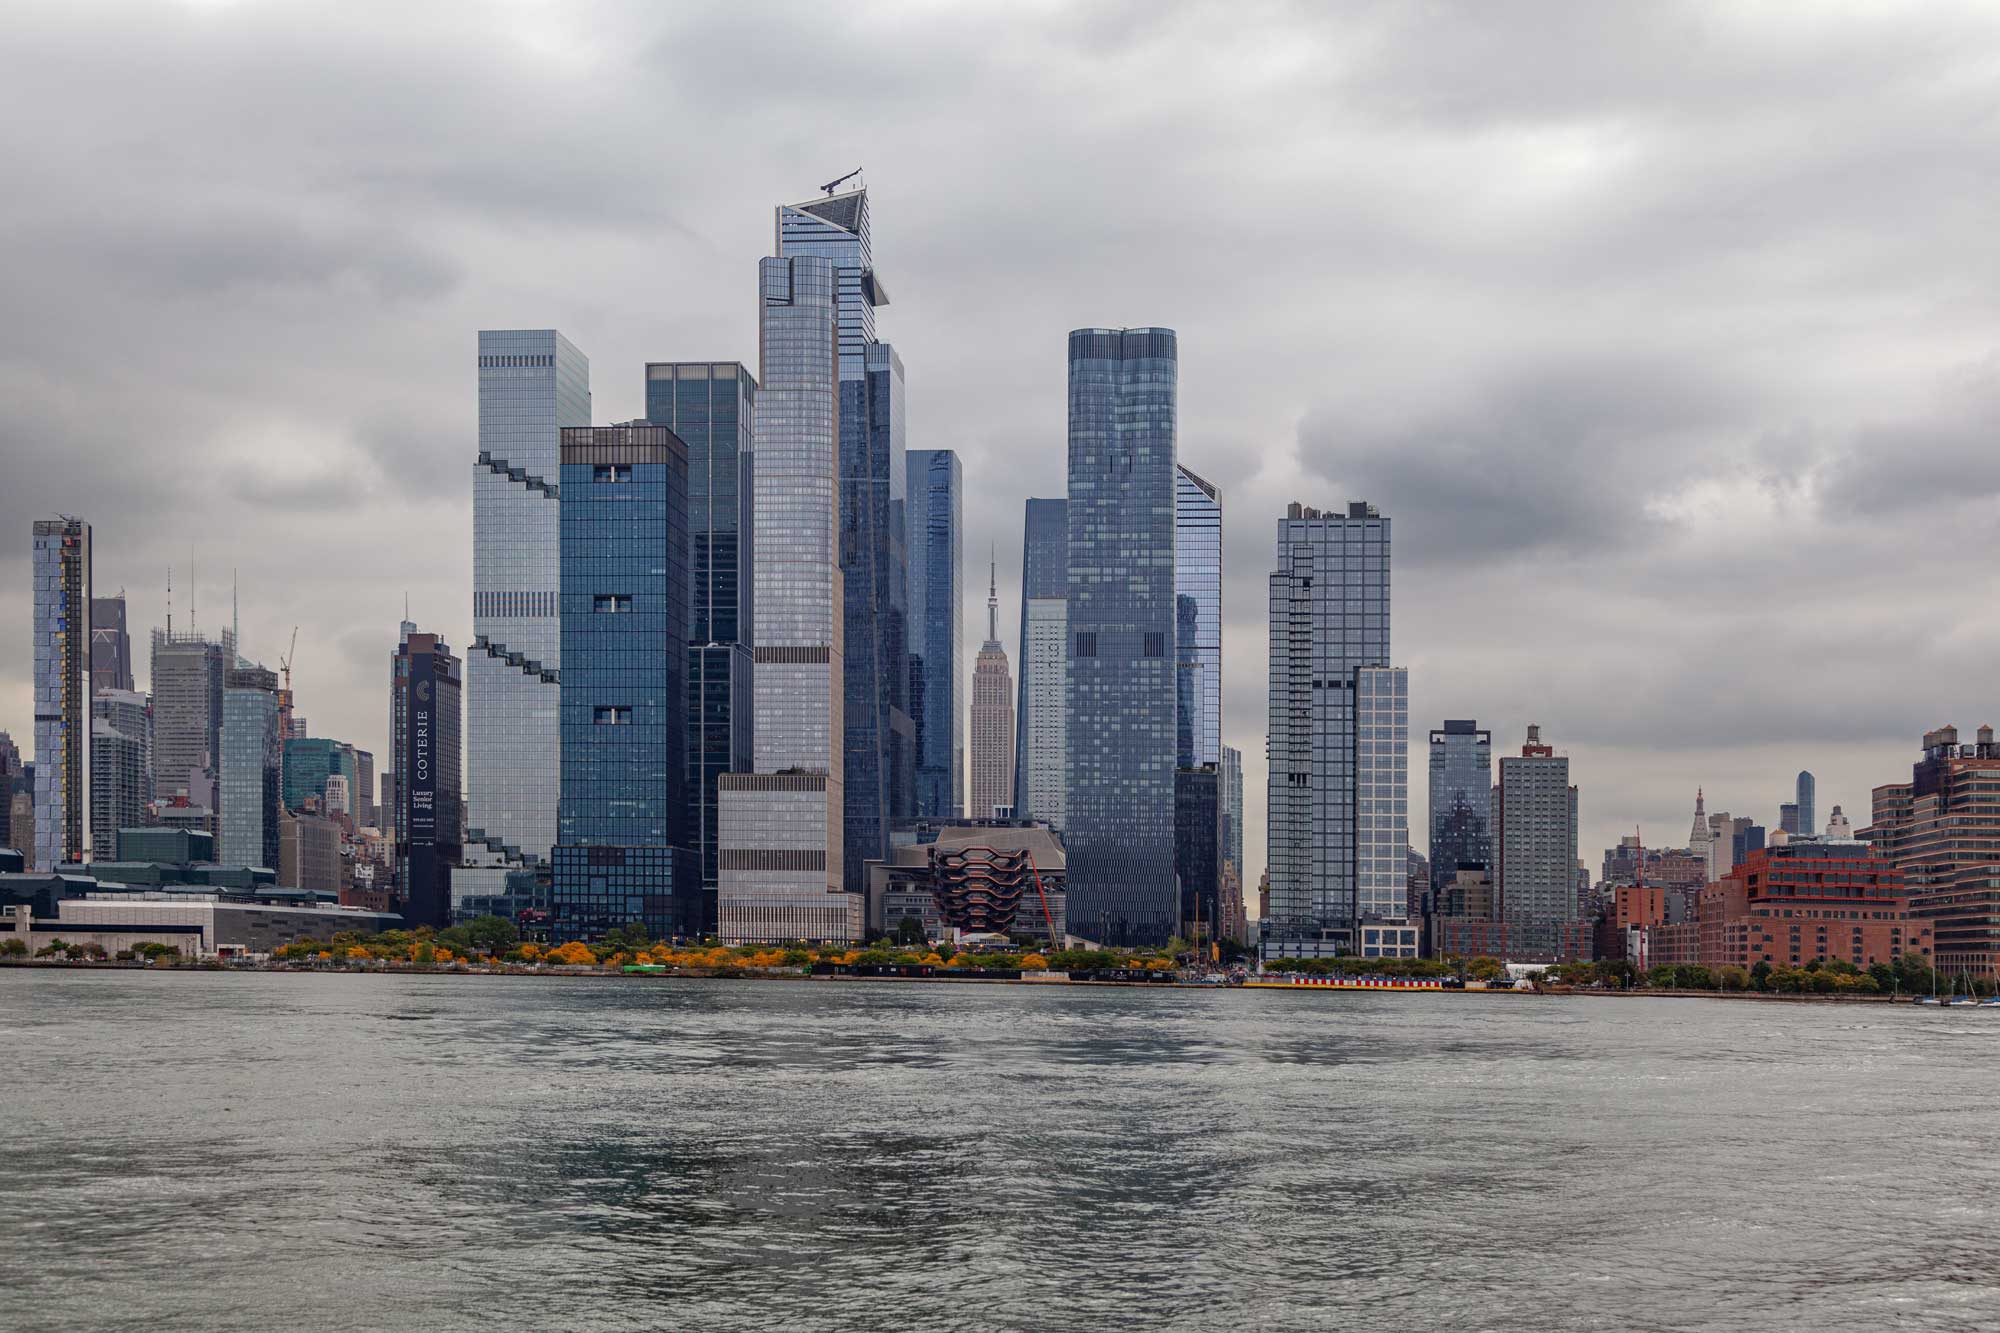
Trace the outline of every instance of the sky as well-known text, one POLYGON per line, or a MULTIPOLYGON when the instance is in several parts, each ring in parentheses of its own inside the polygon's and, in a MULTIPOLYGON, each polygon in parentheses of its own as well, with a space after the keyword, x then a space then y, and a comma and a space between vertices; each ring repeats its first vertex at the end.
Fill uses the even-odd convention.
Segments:
POLYGON ((756 359, 755 262, 772 247, 772 208, 865 167, 877 265, 893 298, 876 323, 908 368, 909 447, 957 449, 964 461, 967 657, 983 632, 984 551, 998 547, 1003 638, 1014 651, 1023 498, 1064 493, 1066 331, 1084 325, 1169 325, 1180 332, 1180 459, 1222 487, 1225 507, 1225 739, 1245 754, 1248 881, 1263 868, 1266 577, 1284 504, 1371 501, 1394 521, 1394 659, 1411 670, 1413 844, 1422 848, 1426 728, 1473 716, 1510 753, 1531 721, 1573 762, 1586 862, 1636 827, 1651 846, 1685 843, 1693 799, 1773 825, 1801 767, 1861 825, 1873 785, 1905 778, 1925 728, 1996 721, 1995 502, 2000 496, 1999 8, 1980 4, 1228 3, 676 5, 637 3, 26 3, 13 5, 0 67, 0 141, 10 172, 0 215, 0 713, 0 728, 30 740, 30 520, 64 511, 93 522, 98 591, 127 590, 136 640, 162 619, 171 565, 177 624, 221 625, 237 571, 244 651, 274 666, 298 626, 294 686, 312 729, 386 754, 388 661, 403 608, 461 648, 469 640, 476 329, 556 326, 589 355, 599 422, 642 416, 645 360, 756 359))

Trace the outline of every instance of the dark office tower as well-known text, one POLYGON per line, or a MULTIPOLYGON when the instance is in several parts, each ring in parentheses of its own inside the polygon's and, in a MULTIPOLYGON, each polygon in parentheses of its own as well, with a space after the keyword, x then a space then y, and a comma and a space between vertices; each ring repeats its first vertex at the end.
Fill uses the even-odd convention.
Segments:
POLYGON ((888 819, 908 814, 914 793, 914 728, 909 711, 906 477, 903 368, 892 346, 874 340, 874 313, 889 300, 871 257, 869 193, 863 188, 777 209, 778 257, 827 259, 835 268, 836 292, 839 558, 844 590, 843 744, 844 760, 844 886, 850 894, 863 891, 866 861, 885 858, 888 819))
POLYGON ((753 770, 754 666, 751 632, 754 613, 754 415, 758 383, 744 366, 735 362, 649 363, 646 368, 647 419, 672 431, 685 445, 688 457, 687 520, 691 584, 688 639, 687 840, 700 856, 703 905, 697 932, 712 933, 718 928, 716 898, 719 879, 718 784, 723 773, 749 773, 753 770))
POLYGON ((1068 501, 1033 498, 1026 500, 1020 638, 1015 808, 1017 817, 1039 820, 1061 830, 1067 826, 1067 771, 1066 687, 1069 646, 1067 630, 1067 585, 1068 501))
POLYGON ((191 629, 175 632, 170 619, 167 628, 152 631, 150 688, 154 710, 154 780, 157 797, 166 799, 204 787, 218 764, 225 672, 236 663, 234 632, 225 629, 214 641, 191 629))
POLYGON ((965 811, 966 705, 961 634, 961 587, 962 479, 959 459, 952 450, 911 450, 907 455, 909 590, 911 640, 911 712, 916 728, 916 783, 914 815, 921 817, 955 819, 965 811))
POLYGON ((1794 836, 1807 830, 1802 824, 1799 817, 1799 809, 1796 803, 1784 803, 1779 806, 1780 814, 1779 827, 1789 836, 1794 836))
POLYGON ((1174 878, 1176 719, 1176 334, 1165 328, 1088 329, 1069 334, 1067 572, 1068 672, 1067 685, 1069 917, 1071 931, 1111 945, 1154 945, 1172 937, 1181 917, 1174 878))
POLYGON ((110 690, 135 691, 125 594, 122 589, 114 598, 93 598, 91 605, 90 666, 92 691, 110 690))
POLYGON ((1429 732, 1429 870, 1433 902, 1441 900, 1445 888, 1453 883, 1458 869, 1474 866, 1492 868, 1491 803, 1493 780, 1490 730, 1480 729, 1475 720, 1446 720, 1441 728, 1429 732))
POLYGON ((699 860, 689 840, 687 662, 689 614, 689 448, 664 426, 634 422, 619 426, 566 429, 562 435, 561 594, 564 659, 559 834, 553 857, 552 924, 558 939, 591 939, 612 928, 639 923, 655 938, 696 934, 704 923, 699 860))
POLYGON ((22 851, 31 859, 34 850, 31 837, 24 836, 18 842, 12 822, 12 805, 17 789, 26 784, 28 780, 18 747, 9 733, 0 730, 0 847, 22 851))
POLYGON ((439 635, 421 632, 408 620, 402 622, 398 646, 392 656, 390 734, 392 771, 396 777, 397 874, 402 914, 408 925, 442 928, 451 924, 450 869, 461 856, 465 814, 462 781, 462 675, 460 662, 439 635))
POLYGON ((90 858, 90 794, 91 685, 89 628, 92 603, 92 553, 90 525, 78 519, 67 517, 33 523, 33 689, 36 753, 34 804, 36 847, 34 865, 44 871, 90 858))
POLYGON ((277 674, 265 668, 247 664, 230 668, 225 675, 217 786, 219 804, 217 861, 226 866, 277 869, 279 863, 282 802, 281 771, 283 757, 277 674))
POLYGON ((151 767, 151 701, 135 691, 107 688, 96 691, 92 698, 91 747, 91 798, 92 860, 117 860, 118 830, 147 824, 147 808, 152 798, 151 767))
POLYGON ((1796 820, 1796 833, 1812 836, 1818 835, 1819 829, 1816 819, 1816 780, 1811 772, 1802 770, 1797 775, 1795 788, 1796 820))
POLYGON ((378 812, 375 805, 376 779, 372 752, 348 746, 354 762, 355 778, 351 793, 352 807, 351 816, 356 827, 378 827, 378 812))
POLYGON ((1266 925, 1265 956, 1315 956, 1351 950, 1365 956, 1415 956, 1422 928, 1407 919, 1407 676, 1390 665, 1390 520, 1362 501, 1337 514, 1293 503, 1277 528, 1277 566, 1269 580, 1268 802, 1270 917, 1266 925))
POLYGON ((1223 862, 1224 819, 1220 769, 1212 764, 1196 768, 1182 767, 1175 772, 1175 868, 1180 890, 1180 924, 1178 934, 1197 942, 1218 938, 1223 862))
POLYGON ((1185 467, 1178 467, 1175 479, 1176 495, 1175 560, 1176 564, 1177 744, 1179 763, 1186 768, 1221 763, 1221 649, 1222 507, 1218 488, 1185 467))

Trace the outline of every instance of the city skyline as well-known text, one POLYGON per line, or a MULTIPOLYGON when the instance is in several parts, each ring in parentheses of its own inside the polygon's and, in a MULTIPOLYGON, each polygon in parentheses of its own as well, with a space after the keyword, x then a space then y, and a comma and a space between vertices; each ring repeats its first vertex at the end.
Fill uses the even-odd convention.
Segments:
MULTIPOLYGON (((1173 325, 1183 337, 1181 457, 1230 498, 1226 738, 1246 754, 1246 881, 1262 868, 1261 536, 1285 500, 1375 500, 1402 523, 1400 655, 1411 669, 1411 731, 1470 714, 1505 738, 1544 722, 1586 782, 1583 845, 1598 848, 1641 825, 1649 844, 1676 842, 1692 787, 1770 827, 1800 767, 1818 775, 1820 808, 1860 812, 1926 728, 1989 723, 1980 667, 1995 633, 1975 621, 1939 639, 1919 627, 1952 619, 1934 592, 1903 597, 1917 501, 1954 477, 1965 505, 1992 491, 1980 454, 1987 310, 1976 298, 1868 320, 1894 282, 1928 291, 1928 254, 1955 253, 1961 210, 1938 207, 1933 153, 1960 130, 1918 91, 1949 85, 1886 19, 1831 19, 1819 47, 1786 58, 1787 80, 1828 81, 1861 51, 1881 133, 1794 143, 1782 171, 1755 146, 1699 162, 1685 152, 1716 118, 1779 108, 1742 70, 1763 68, 1769 33, 1749 16, 1719 25, 1713 50, 1722 88, 1695 110, 1646 75, 1647 24, 1605 30, 1573 15, 1561 21, 1625 79, 1546 99, 1525 79, 1474 83, 1503 132, 1481 140, 1440 93, 1418 92, 1414 117, 1367 78, 1341 82, 1346 119, 1329 156, 1271 190, 1207 152, 1150 154, 1112 180, 1078 169, 1191 104, 1168 87, 1130 123, 1020 123, 998 144, 976 116, 1023 57, 916 20, 906 37, 967 75, 935 116, 972 148, 937 177, 916 169, 925 139, 891 124, 778 146, 704 177, 707 147, 674 146, 678 194, 631 183, 629 135, 658 120, 625 92, 514 161, 480 154, 461 193, 371 176, 350 135, 316 138, 309 168, 318 181, 385 192, 363 218, 324 186, 242 210, 222 251, 184 196, 158 222, 165 256, 88 229, 29 239, 10 294, 46 335, 10 355, 26 374, 8 455, 34 460, 0 508, 6 526, 73 511, 98 528, 98 587, 127 589, 134 642, 164 620, 165 566, 175 566, 177 629, 198 582, 202 630, 226 624, 227 568, 244 567, 244 651, 270 665, 301 623, 299 693, 316 731, 387 752, 376 677, 407 585, 417 618, 456 645, 470 644, 467 330, 560 327, 600 365, 598 423, 643 415, 630 366, 662 357, 753 356, 740 264, 760 252, 768 206, 865 162, 896 264, 896 341, 913 363, 910 421, 925 445, 957 449, 966 465, 966 549, 1001 543, 1003 641, 1013 645, 1021 498, 1060 494, 1061 363, 1043 347, 1062 330, 1105 320, 1173 325), (1207 174, 1224 206, 1192 258, 1199 280, 1162 287, 1156 249, 1105 259, 1111 222, 1156 210, 1207 174), (511 231, 540 222, 549 179, 603 188, 592 244, 524 256, 511 231), (124 467, 124 440, 65 406, 86 400, 116 411, 140 382, 168 476, 124 467), (1870 607, 1880 633, 1836 659, 1805 586, 1870 607), (1686 223, 1675 200, 1733 195, 1752 178, 1762 206, 1741 228, 1686 223), (1814 292, 1739 267, 1740 254, 1784 241, 1813 255, 1814 292), (1830 215, 1862 224, 1900 198, 1899 224, 1859 254, 1821 244, 1830 215), (1307 226, 1317 264, 1304 274, 1267 259, 1266 228, 1307 226), (144 344, 115 367, 85 351, 109 320, 144 344), (1738 609, 1714 615, 1693 588, 1708 567, 1738 586, 1738 609), (1855 343, 1869 322, 1906 349, 1885 359, 1855 343), (1913 669, 1937 682, 1935 698, 1911 699, 1893 686, 1913 669), (1354 178, 1378 186, 1366 208, 1348 203, 1354 178), (977 337, 968 357, 916 354, 977 337), (1368 241, 1365 273, 1337 258, 1368 241), (1273 320, 1290 343, 1244 336, 1273 320), (1786 365, 1757 351, 1782 334, 1786 365), (1666 171, 1672 191, 1632 188, 1666 171)), ((29 187, 101 213, 146 173, 89 119, 22 153, 29 187)), ((1474 18, 1456 43, 1426 53, 1413 25, 1380 32, 1373 68, 1536 69, 1532 39, 1474 18)), ((1252 141, 1318 103, 1305 75, 1277 69, 1264 104, 1191 134, 1207 149, 1252 141)), ((224 30, 152 13, 131 20, 216 83, 249 67, 224 30)), ((474 40, 531 106, 551 93, 533 35, 502 22, 474 40)), ((354 127, 306 86, 266 111, 293 154, 306 119, 354 127)), ((237 188, 279 159, 261 137, 225 163, 192 132, 182 148, 237 188)), ((0 564, 0 633, 24 633, 30 614, 21 543, 0 564)), ((23 742, 31 728, 26 661, 0 663, 0 722, 23 742)), ((1071 113, 1103 96, 1052 58, 1035 86, 1071 113)), ((835 70, 861 60, 853 38, 806 22, 780 48, 819 44, 835 70)), ((1333 28, 1304 23, 1289 36, 1342 69, 1357 50, 1333 28)), ((153 84, 160 119, 199 131, 214 113, 153 84)), ((1088 34, 1064 25, 1014 39, 1053 56, 1077 50, 1088 34)), ((687 109, 711 146, 732 140, 726 100, 687 109)), ((1936 22, 1975 49, 1988 20, 1943 6, 1936 22)), ((301 68, 296 47, 259 41, 265 78, 301 68)), ((1123 80, 1161 76, 1165 52, 1136 52, 1123 80)), ((418 122, 412 152, 448 162, 447 142, 418 122)), ((654 19, 608 14, 607 31, 642 37, 654 19)), ((357 67, 372 58, 337 43, 310 58, 357 67)), ((479 94, 447 79, 434 95, 462 108, 479 94)), ((1191 37, 1188 18, 1165 17, 1169 49, 1191 37)), ((231 20, 254 33, 273 19, 247 10, 231 20)), ((942 75, 893 65, 935 91, 942 75)))

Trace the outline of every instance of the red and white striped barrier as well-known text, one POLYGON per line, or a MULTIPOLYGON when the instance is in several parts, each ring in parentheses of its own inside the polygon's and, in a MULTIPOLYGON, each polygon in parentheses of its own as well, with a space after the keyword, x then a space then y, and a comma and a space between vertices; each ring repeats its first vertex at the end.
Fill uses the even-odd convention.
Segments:
POLYGON ((1443 980, 1434 978, 1342 977, 1312 975, 1289 973, 1289 984, 1296 986, 1315 986, 1348 989, 1381 989, 1404 990, 1443 989, 1443 980))

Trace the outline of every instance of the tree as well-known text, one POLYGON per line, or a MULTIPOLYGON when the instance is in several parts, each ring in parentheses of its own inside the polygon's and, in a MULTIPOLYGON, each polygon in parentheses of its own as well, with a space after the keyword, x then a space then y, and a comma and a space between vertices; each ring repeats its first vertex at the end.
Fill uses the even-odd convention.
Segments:
POLYGON ((25 956, 30 952, 25 940, 15 937, 7 939, 4 943, 0 943, 0 956, 17 958, 25 956))
POLYGON ((1472 959, 1466 966, 1466 973, 1471 979, 1490 981, 1497 979, 1504 974, 1505 969, 1501 961, 1490 956, 1480 956, 1472 959))
POLYGON ((1760 992, 1770 989, 1770 981, 1773 971, 1772 964, 1767 960, 1759 960, 1750 970, 1750 988, 1760 992))
POLYGON ((1874 980, 1877 992, 1889 992, 1894 988, 1896 979, 1894 968, 1886 962, 1875 962, 1868 967, 1868 975, 1874 980))
POLYGON ((904 915, 897 924, 894 937, 897 944, 907 946, 917 946, 926 943, 921 920, 913 915, 904 915))
POLYGON ((1749 984, 1749 975, 1743 968, 1731 965, 1718 968, 1716 975, 1716 982, 1723 991, 1738 992, 1745 990, 1749 984))

